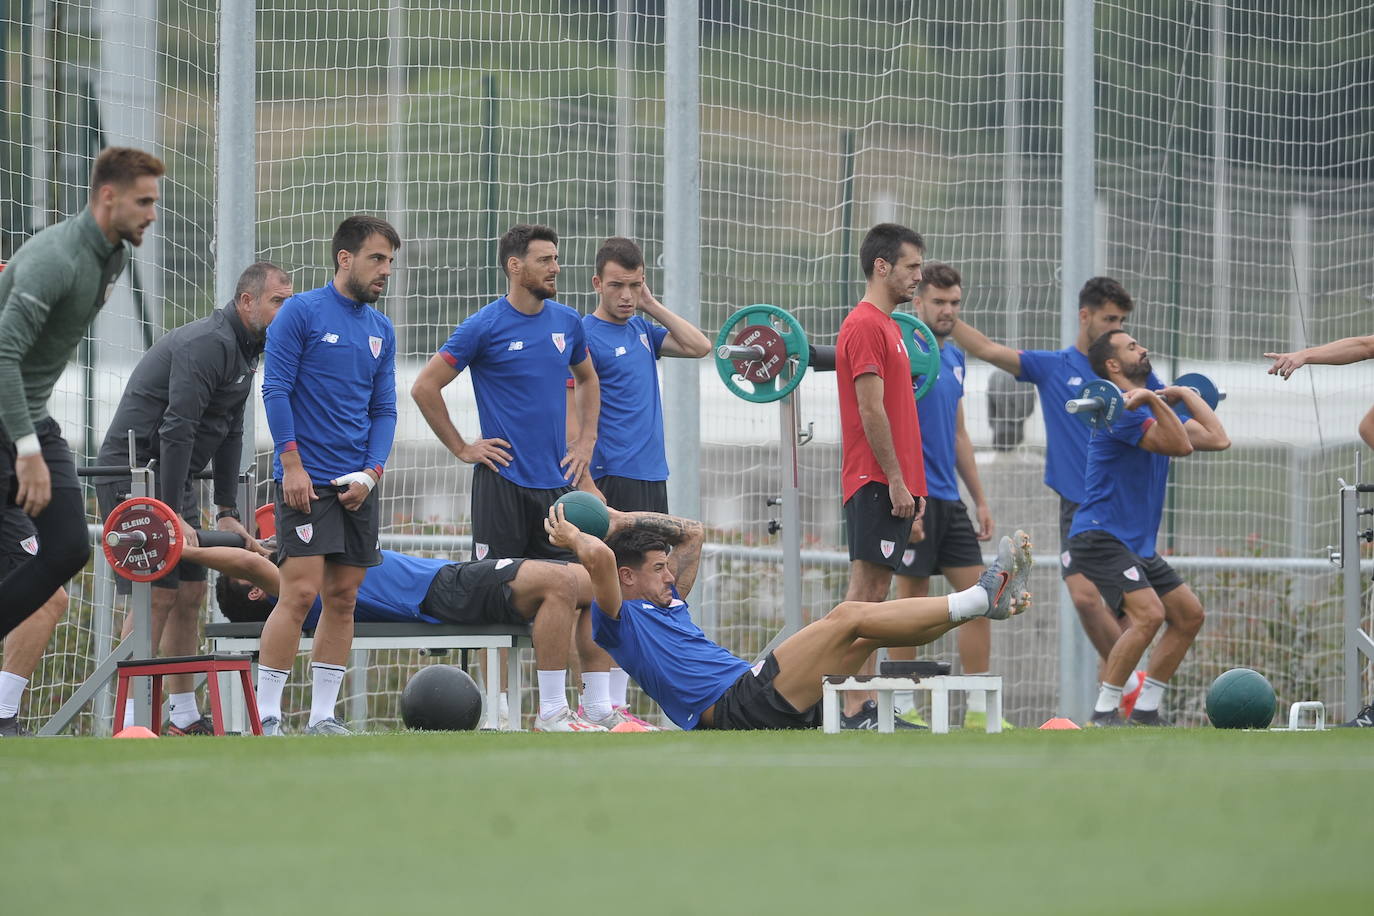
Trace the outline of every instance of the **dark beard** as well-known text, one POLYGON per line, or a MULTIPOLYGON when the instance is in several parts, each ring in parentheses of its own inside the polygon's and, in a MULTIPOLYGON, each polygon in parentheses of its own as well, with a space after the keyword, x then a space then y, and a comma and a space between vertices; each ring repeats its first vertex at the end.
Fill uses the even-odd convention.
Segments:
POLYGON ((380 294, 374 295, 370 289, 370 285, 364 286, 357 283, 352 276, 349 276, 345 282, 346 289, 345 291, 349 298, 365 304, 370 304, 378 300, 380 294))
POLYGON ((1123 370, 1123 375, 1131 382, 1140 386, 1147 381, 1152 371, 1152 366, 1147 358, 1145 358, 1129 372, 1123 370))

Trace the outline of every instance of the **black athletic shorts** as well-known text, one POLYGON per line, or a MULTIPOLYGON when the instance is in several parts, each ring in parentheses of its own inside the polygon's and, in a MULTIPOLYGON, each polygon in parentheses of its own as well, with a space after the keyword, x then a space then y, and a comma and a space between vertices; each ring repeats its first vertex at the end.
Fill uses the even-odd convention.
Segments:
POLYGON ((647 481, 611 475, 607 475, 593 481, 601 491, 608 506, 622 512, 646 511, 668 514, 666 481, 647 481))
POLYGON ((745 672, 715 701, 710 729, 719 730, 799 729, 816 728, 821 724, 821 705, 819 701, 805 711, 799 711, 777 692, 773 682, 780 668, 774 654, 770 652, 761 665, 745 672))
POLYGON ((1115 536, 1100 530, 1090 530, 1075 535, 1068 541, 1076 569, 1094 583, 1109 607, 1116 611, 1121 611, 1125 593, 1151 587, 1160 597, 1184 584, 1178 573, 1157 554, 1147 559, 1139 557, 1115 536))
POLYGON ((549 509, 560 496, 572 490, 571 486, 547 489, 527 488, 508 481, 482 464, 474 466, 471 500, 471 515, 474 559, 523 558, 574 560, 575 556, 569 551, 554 547, 549 541, 544 525, 549 509))
MULTIPOLYGON (((115 507, 130 497, 132 479, 127 477, 120 479, 103 479, 96 483, 95 488, 98 506, 102 520, 108 517, 115 507)), ((205 582, 209 575, 206 567, 187 561, 181 561, 165 575, 150 584, 155 588, 176 589, 180 582, 205 582)), ((181 515, 194 529, 201 526, 200 512, 194 483, 188 479, 181 501, 181 515)), ((117 593, 123 595, 131 594, 133 582, 116 574, 115 579, 117 593)))
MULTIPOLYGON (((34 426, 44 460, 48 468, 52 489, 80 489, 81 485, 77 475, 72 451, 63 436, 58 422, 50 417, 35 422, 34 426)), ((15 471, 17 458, 17 447, 0 428, 0 492, 5 495, 4 505, 16 505, 18 481, 15 471)))
POLYGON ((347 510, 339 502, 340 487, 314 485, 314 490, 319 498, 312 502, 310 512, 302 513, 287 505, 280 480, 275 483, 275 522, 278 546, 276 558, 279 566, 286 558, 300 556, 324 556, 329 563, 357 567, 372 567, 381 564, 377 510, 380 494, 375 488, 357 510, 347 510))
POLYGON ((892 507, 887 483, 873 481, 863 485, 844 505, 844 512, 850 560, 863 560, 895 570, 900 566, 909 541, 913 518, 898 518, 891 514, 892 507))
POLYGON ((19 507, 12 505, 0 506, 0 578, 4 578, 18 566, 38 553, 38 545, 37 533, 30 517, 19 507))
POLYGON ((521 559, 489 559, 452 564, 442 567, 430 585, 420 610, 427 615, 449 623, 465 625, 498 624, 524 624, 529 622, 517 612, 512 599, 511 583, 525 561, 521 559))
POLYGON ((895 573, 906 577, 927 578, 949 568, 979 567, 983 565, 982 552, 966 508, 962 501, 928 498, 923 519, 925 538, 917 544, 907 544, 895 573))

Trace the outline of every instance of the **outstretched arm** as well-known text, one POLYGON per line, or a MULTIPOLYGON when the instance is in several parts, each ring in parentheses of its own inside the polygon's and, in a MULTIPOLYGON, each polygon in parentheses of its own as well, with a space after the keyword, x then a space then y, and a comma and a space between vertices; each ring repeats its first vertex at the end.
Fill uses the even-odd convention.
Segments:
POLYGON ((1265 353, 1263 357, 1275 360, 1268 370, 1268 374, 1277 374, 1286 380, 1300 367, 1307 364, 1344 365, 1374 358, 1374 335, 1361 337, 1351 337, 1289 353, 1265 353))
POLYGON ((248 549, 237 547, 200 547, 195 532, 182 518, 181 527, 183 538, 182 559, 213 569, 228 576, 247 580, 272 595, 280 595, 280 575, 278 567, 269 559, 248 549))
POLYGON ((1018 351, 1003 344, 994 341, 962 320, 956 320, 952 333, 956 343, 968 354, 991 364, 1016 377, 1021 375, 1021 359, 1018 351))
POLYGON ((679 595, 685 598, 694 585, 699 569, 702 546, 704 541, 704 526, 700 522, 664 514, 649 512, 622 513, 611 509, 611 524, 607 537, 623 530, 636 529, 653 533, 661 537, 673 548, 670 558, 679 595))

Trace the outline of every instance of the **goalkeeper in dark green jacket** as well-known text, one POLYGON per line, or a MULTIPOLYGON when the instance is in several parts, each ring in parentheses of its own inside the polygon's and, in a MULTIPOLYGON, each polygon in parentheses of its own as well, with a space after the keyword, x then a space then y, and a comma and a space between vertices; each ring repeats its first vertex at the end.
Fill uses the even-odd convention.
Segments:
POLYGON ((32 517, 38 548, 30 559, 11 570, 0 583, 0 636, 8 635, 84 567, 90 552, 83 504, 72 453, 46 406, 53 387, 102 306, 155 216, 163 165, 156 157, 140 150, 114 147, 101 152, 93 167, 89 205, 78 214, 34 235, 16 252, 0 277, 0 496, 32 517))

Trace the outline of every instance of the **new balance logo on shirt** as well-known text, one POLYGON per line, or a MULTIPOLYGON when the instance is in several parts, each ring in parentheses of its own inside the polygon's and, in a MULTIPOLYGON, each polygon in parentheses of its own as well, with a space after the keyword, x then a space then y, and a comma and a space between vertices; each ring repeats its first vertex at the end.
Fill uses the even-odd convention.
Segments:
POLYGON ((524 341, 520 340, 513 341, 510 341, 508 345, 508 351, 518 351, 523 350, 524 341))
POLYGON ((614 350, 614 355, 617 357, 623 356, 627 351, 624 346, 617 346, 614 350))
POLYGON ((323 335, 321 342, 333 344, 339 342, 339 334, 330 332, 323 335))

